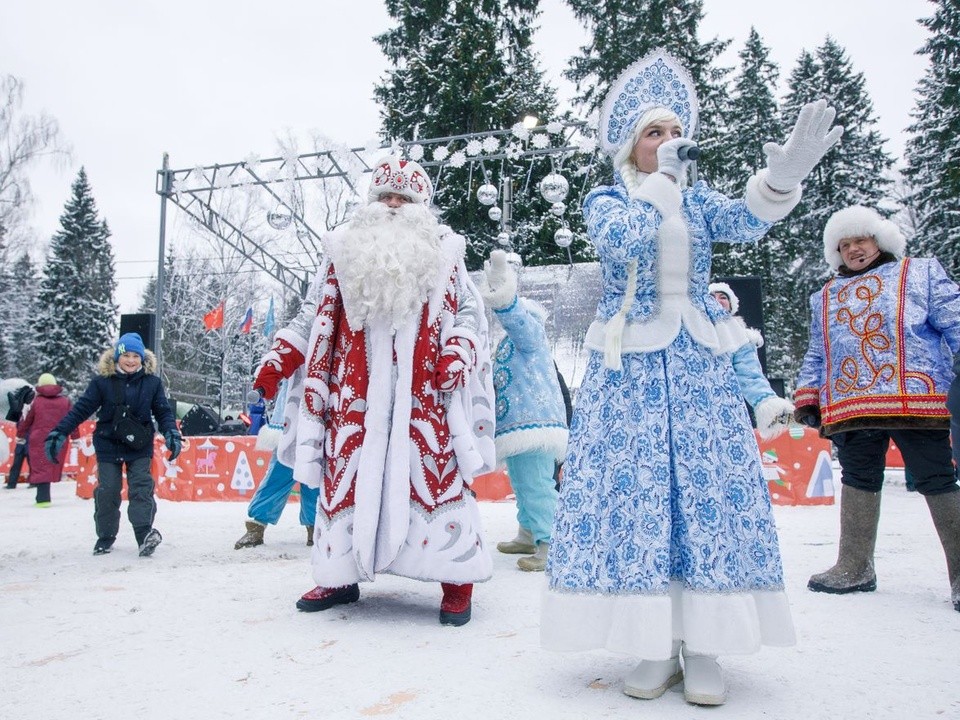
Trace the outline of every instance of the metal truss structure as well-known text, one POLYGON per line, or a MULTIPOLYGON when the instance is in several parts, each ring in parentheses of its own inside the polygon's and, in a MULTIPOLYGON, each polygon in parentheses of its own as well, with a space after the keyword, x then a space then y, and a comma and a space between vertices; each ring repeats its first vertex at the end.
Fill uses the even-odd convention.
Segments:
POLYGON ((437 190, 443 182, 445 169, 468 167, 471 179, 479 172, 486 183, 498 182, 503 186, 501 232, 511 236, 512 183, 504 169, 505 163, 528 162, 531 171, 536 160, 548 160, 555 173, 574 157, 585 184, 598 155, 594 129, 581 121, 556 122, 530 128, 518 124, 511 129, 402 142, 384 146, 330 149, 263 159, 252 157, 239 161, 171 170, 166 154, 156 178, 156 191, 161 199, 157 294, 157 328, 162 331, 162 293, 164 286, 167 203, 172 203, 199 225, 281 285, 303 296, 322 256, 321 235, 344 220, 352 205, 362 201, 363 175, 373 171, 372 163, 388 151, 419 162, 429 172, 437 190), (250 213, 238 218, 230 200, 239 193, 257 195, 261 207, 275 206, 272 212, 259 213, 268 223, 252 222, 250 213), (326 200, 318 202, 308 196, 319 187, 326 200))

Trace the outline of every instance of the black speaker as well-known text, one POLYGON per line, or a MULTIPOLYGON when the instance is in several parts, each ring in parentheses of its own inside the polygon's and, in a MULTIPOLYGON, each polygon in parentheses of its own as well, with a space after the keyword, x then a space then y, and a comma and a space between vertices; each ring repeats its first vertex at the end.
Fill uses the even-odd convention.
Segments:
POLYGON ((140 313, 136 314, 121 314, 120 323, 120 335, 131 332, 138 333, 142 339, 146 348, 152 351, 156 351, 156 315, 152 313, 140 313))
MULTIPOLYGON (((739 299, 739 308, 737 314, 743 318, 747 326, 757 330, 764 334, 765 329, 764 324, 762 280, 759 276, 724 276, 714 278, 713 282, 723 282, 728 284, 739 299)), ((758 353, 763 371, 766 374, 766 347, 760 347, 758 353)))
POLYGON ((222 423, 219 428, 217 435, 243 435, 247 434, 248 426, 240 420, 230 420, 222 423))
POLYGON ((216 412, 212 409, 208 407, 195 404, 184 416, 181 421, 181 433, 185 436, 212 435, 217 435, 220 427, 220 421, 216 412))

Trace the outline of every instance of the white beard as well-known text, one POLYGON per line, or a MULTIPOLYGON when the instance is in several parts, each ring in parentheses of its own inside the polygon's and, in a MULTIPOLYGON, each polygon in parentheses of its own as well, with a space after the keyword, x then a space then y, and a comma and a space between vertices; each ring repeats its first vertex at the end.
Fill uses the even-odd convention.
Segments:
POLYGON ((437 282, 441 259, 440 224, 427 207, 419 203, 410 203, 393 210, 381 202, 373 202, 355 212, 348 226, 333 234, 336 240, 328 245, 338 280, 348 321, 352 327, 358 328, 374 320, 387 321, 394 330, 404 326, 419 312, 437 282))

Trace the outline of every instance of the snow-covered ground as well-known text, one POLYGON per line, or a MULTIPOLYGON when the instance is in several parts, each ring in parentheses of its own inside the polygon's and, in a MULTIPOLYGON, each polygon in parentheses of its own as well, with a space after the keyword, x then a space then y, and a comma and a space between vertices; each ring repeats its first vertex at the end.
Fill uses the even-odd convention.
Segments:
MULTIPOLYGON (((878 592, 841 597, 810 593, 804 588, 809 575, 832 564, 836 551, 838 506, 775 509, 799 643, 795 648, 762 650, 758 655, 721 658, 730 690, 727 705, 713 709, 687 706, 678 686, 656 701, 632 700, 621 693, 621 679, 634 660, 602 652, 562 655, 542 651, 538 644, 538 600, 544 578, 518 571, 511 557, 496 555, 494 579, 476 589, 473 621, 459 629, 437 623, 440 586, 385 576, 361 588, 360 603, 315 614, 298 613, 293 601, 312 586, 304 537, 292 505, 261 547, 235 552, 232 544, 242 533, 246 507, 241 503, 160 503, 157 524, 165 539, 153 558, 139 559, 126 518, 113 554, 93 557, 93 503, 75 497, 73 483, 54 485, 51 509, 34 509, 31 489, 0 490, 0 719, 241 718, 499 718, 735 718, 742 720, 805 718, 960 718, 960 615, 950 606, 944 559, 923 499, 892 482, 885 488, 877 552, 878 592)), ((489 541, 512 537, 515 520, 511 503, 485 504, 481 506, 489 541)))

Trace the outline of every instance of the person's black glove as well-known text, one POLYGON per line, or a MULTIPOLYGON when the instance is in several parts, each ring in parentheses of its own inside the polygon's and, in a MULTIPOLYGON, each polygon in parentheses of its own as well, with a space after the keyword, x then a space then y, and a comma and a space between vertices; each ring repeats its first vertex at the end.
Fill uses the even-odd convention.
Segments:
POLYGON ((16 390, 7 393, 7 397, 9 409, 5 419, 11 422, 18 422, 22 417, 23 408, 34 400, 36 394, 33 387, 25 384, 16 390))
POLYGON ((821 414, 819 408, 813 405, 807 405, 796 408, 794 414, 794 418, 797 422, 812 428, 818 428, 821 424, 821 414))
POLYGON ((165 443, 170 453, 167 460, 173 461, 181 452, 182 448, 182 436, 175 430, 168 430, 164 433, 165 443))
POLYGON ((45 442, 45 453, 47 458, 54 463, 58 463, 58 459, 61 451, 66 441, 66 434, 53 430, 48 435, 45 442))

